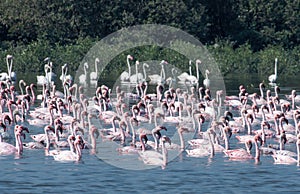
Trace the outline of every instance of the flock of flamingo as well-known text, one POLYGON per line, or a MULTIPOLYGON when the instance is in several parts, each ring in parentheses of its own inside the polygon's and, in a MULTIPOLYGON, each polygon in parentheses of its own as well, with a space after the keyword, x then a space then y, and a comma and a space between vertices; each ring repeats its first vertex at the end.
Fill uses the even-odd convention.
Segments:
MULTIPOLYGON (((177 71, 172 69, 173 78, 167 79, 164 67, 168 61, 160 61, 161 70, 160 74, 146 75, 147 64, 143 64, 144 74, 138 72, 139 61, 135 62, 135 75, 131 71, 132 56, 127 56, 128 71, 123 72, 120 77, 122 83, 135 84, 136 91, 131 93, 123 91, 121 87, 116 87, 116 96, 111 96, 112 90, 104 85, 95 88, 95 96, 89 97, 85 95, 84 88, 81 83, 86 83, 89 77, 91 81, 98 80, 97 66, 100 62, 99 58, 95 58, 95 72, 87 74, 88 63, 84 63, 84 73, 80 78, 78 85, 72 82, 72 76, 67 75, 68 64, 62 65, 62 74, 60 78, 63 88, 63 92, 59 92, 56 88, 55 81, 56 77, 52 70, 53 66, 49 57, 45 59, 45 75, 37 76, 37 84, 43 86, 42 94, 36 95, 37 87, 35 83, 27 84, 23 80, 19 81, 19 93, 12 83, 17 80, 12 70, 12 56, 7 54, 7 61, 8 73, 2 73, 0 88, 1 94, 0 121, 1 131, 0 156, 13 155, 20 157, 23 153, 33 149, 42 149, 45 153, 45 157, 51 157, 58 161, 82 161, 83 154, 82 149, 89 149, 91 154, 101 153, 101 148, 97 145, 101 141, 114 141, 119 145, 116 151, 122 154, 129 154, 140 159, 145 165, 153 165, 165 168, 168 162, 168 151, 173 150, 184 153, 189 157, 214 157, 216 153, 222 154, 231 160, 254 160, 258 163, 261 157, 272 157, 275 164, 300 164, 300 135, 299 131, 300 123, 300 110, 297 104, 300 100, 294 89, 284 98, 280 98, 279 93, 280 89, 276 84, 273 91, 269 90, 265 91, 264 83, 259 84, 259 92, 250 94, 242 84, 239 88, 239 94, 235 96, 223 96, 223 90, 218 90, 214 99, 210 91, 209 69, 205 71, 206 75, 201 86, 198 70, 201 60, 195 60, 196 70, 196 77, 192 73, 191 67, 194 61, 189 62, 190 72, 176 75, 177 71), (177 134, 180 138, 178 144, 169 137, 167 132, 177 134), (154 84, 157 91, 151 94, 147 92, 148 84, 154 84), (172 87, 178 82, 188 86, 186 90, 172 87), (131 99, 132 104, 125 103, 125 99, 131 99), (30 139, 24 140, 27 134, 30 133, 30 139), (227 110, 221 114, 220 109, 227 110), (188 140, 186 134, 191 134, 188 140)), ((277 57, 275 63, 275 74, 269 77, 269 82, 276 83, 277 75, 277 57)))

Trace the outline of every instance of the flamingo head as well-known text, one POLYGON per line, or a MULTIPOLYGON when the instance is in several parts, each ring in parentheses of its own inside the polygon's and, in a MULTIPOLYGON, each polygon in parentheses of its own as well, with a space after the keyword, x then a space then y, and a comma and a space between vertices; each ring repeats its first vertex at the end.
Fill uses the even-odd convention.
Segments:
POLYGON ((282 141, 285 145, 287 141, 285 130, 282 130, 281 133, 280 137, 280 141, 282 141))
POLYGON ((260 83, 259 86, 260 88, 265 89, 265 84, 264 83, 260 83))
POLYGON ((232 134, 232 130, 229 126, 225 126, 224 129, 225 132, 228 133, 228 137, 231 138, 232 134))
POLYGON ((12 59, 14 57, 11 55, 7 55, 6 58, 8 59, 12 59))
POLYGON ((297 93, 296 95, 296 90, 292 90, 291 94, 292 94, 293 97, 296 97, 297 93))
POLYGON ((133 57, 131 55, 127 55, 127 59, 133 60, 133 57))
POLYGON ((168 62, 164 60, 162 60, 160 64, 162 65, 167 64, 168 64, 168 62))
POLYGON ((143 142, 146 144, 148 142, 148 138, 146 134, 140 134, 140 139, 145 141, 143 142))
POLYGON ((166 137, 165 135, 161 137, 161 139, 163 143, 166 142, 168 142, 171 146, 171 140, 167 135, 166 137))
POLYGON ((228 111, 225 111, 224 115, 227 117, 229 116, 232 120, 233 116, 232 112, 228 111))
POLYGON ((264 121, 262 123, 263 128, 265 126, 267 126, 268 129, 272 128, 271 127, 269 123, 270 122, 264 121))
POLYGON ((260 135, 256 135, 254 138, 254 141, 259 142, 260 142, 260 145, 264 144, 263 143, 262 139, 260 135))
POLYGON ((201 60, 197 59, 196 62, 197 64, 201 64, 202 63, 201 60))

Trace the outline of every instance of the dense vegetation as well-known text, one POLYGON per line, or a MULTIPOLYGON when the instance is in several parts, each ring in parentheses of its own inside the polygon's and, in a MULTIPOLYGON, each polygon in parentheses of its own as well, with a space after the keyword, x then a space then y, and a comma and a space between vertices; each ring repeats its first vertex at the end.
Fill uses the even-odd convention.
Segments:
MULTIPOLYGON (((6 54, 12 54, 15 59, 14 71, 22 72, 29 71, 41 72, 43 68, 43 58, 50 56, 55 66, 60 66, 66 63, 71 64, 71 70, 75 71, 83 57, 95 42, 122 28, 140 24, 163 24, 179 28, 194 36, 204 43, 217 61, 224 75, 230 72, 257 73, 262 74, 273 71, 274 58, 279 57, 279 74, 284 71, 286 75, 299 73, 298 65, 300 57, 300 0, 271 0, 267 1, 255 0, 167 0, 144 0, 140 1, 126 0, 122 1, 100 0, 83 1, 79 0, 51 0, 47 1, 33 0, 2 0, 0 4, 0 70, 6 70, 5 59, 6 54)), ((159 48, 135 48, 130 51, 137 59, 142 55, 148 59, 168 57, 169 51, 159 48), (148 52, 141 52, 142 49, 148 52)), ((127 67, 121 66, 124 62, 127 53, 123 53, 110 64, 119 72, 127 67)), ((185 58, 180 56, 173 63, 179 65, 188 63, 185 58)))

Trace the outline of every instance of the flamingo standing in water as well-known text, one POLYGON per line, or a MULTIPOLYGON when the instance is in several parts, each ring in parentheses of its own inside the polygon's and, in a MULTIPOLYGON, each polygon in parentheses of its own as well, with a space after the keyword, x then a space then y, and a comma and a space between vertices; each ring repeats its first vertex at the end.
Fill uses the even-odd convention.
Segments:
POLYGON ((210 88, 210 81, 208 77, 208 74, 210 74, 209 70, 206 69, 205 72, 205 79, 203 80, 203 84, 205 87, 206 88, 210 88))
POLYGON ((131 55, 127 55, 127 62, 128 68, 128 72, 126 71, 122 72, 122 74, 120 76, 120 80, 124 82, 125 80, 126 82, 130 80, 131 74, 131 70, 130 61, 128 60, 133 60, 133 57, 131 55))
POLYGON ((22 155, 23 151, 23 144, 21 138, 21 136, 23 136, 25 140, 25 134, 22 132, 26 131, 28 134, 29 132, 28 128, 18 125, 16 125, 14 131, 16 143, 16 145, 14 146, 8 143, 4 142, 0 142, 0 155, 11 155, 13 154, 22 155))
POLYGON ((160 75, 156 74, 150 75, 148 76, 150 79, 151 80, 150 83, 157 84, 164 84, 165 82, 165 78, 166 80, 164 65, 167 64, 169 64, 164 60, 162 60, 160 64, 161 66, 161 70, 160 75))
MULTIPOLYGON (((82 149, 84 145, 84 143, 82 137, 79 135, 77 135, 73 143, 75 151, 74 153, 72 150, 73 149, 67 150, 65 150, 60 152, 56 155, 53 155, 54 160, 58 161, 67 162, 72 162, 76 161, 77 162, 81 160, 82 156, 81 148, 82 149)), ((72 148, 72 147, 73 146, 69 147, 72 148)))
POLYGON ((85 86, 86 86, 87 82, 87 70, 89 67, 87 62, 86 61, 83 65, 84 69, 84 74, 81 74, 79 77, 79 83, 85 86))
POLYGON ((255 159, 258 163, 260 159, 260 151, 259 147, 258 142, 262 143, 262 140, 260 136, 258 135, 254 135, 256 136, 252 139, 254 140, 248 140, 245 144, 247 148, 247 151, 243 150, 245 149, 226 150, 223 152, 232 160, 242 160, 255 159), (252 142, 254 142, 255 146, 255 152, 256 152, 255 156, 252 156, 250 153, 251 148, 252 146, 252 142), (248 147, 249 146, 251 147, 248 147))
POLYGON ((279 59, 275 58, 275 70, 274 74, 270 75, 268 79, 269 79, 270 83, 276 83, 277 77, 277 64, 278 60, 279 59))
POLYGON ((90 75, 90 80, 91 84, 93 84, 97 85, 98 77, 98 65, 100 61, 99 58, 96 58, 95 61, 95 71, 91 72, 90 75))
MULTIPOLYGON (((170 138, 166 136, 162 136, 161 139, 161 145, 162 153, 160 153, 156 151, 151 150, 145 151, 140 151, 139 153, 140 157, 143 161, 145 164, 150 165, 161 166, 163 170, 166 166, 168 161, 167 156, 168 158, 168 153, 166 147, 165 148, 165 144, 167 141, 170 145, 171 143, 171 142, 170 138)), ((142 145, 142 150, 145 150, 145 145, 143 141, 141 141, 142 145)))

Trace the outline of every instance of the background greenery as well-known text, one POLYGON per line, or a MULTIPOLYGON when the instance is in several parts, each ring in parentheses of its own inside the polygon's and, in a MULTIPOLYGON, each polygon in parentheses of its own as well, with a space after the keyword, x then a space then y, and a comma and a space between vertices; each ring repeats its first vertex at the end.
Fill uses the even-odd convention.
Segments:
MULTIPOLYGON (((263 74, 273 72, 274 57, 279 57, 279 74, 290 75, 299 73, 300 43, 300 0, 294 0, 212 0, 142 0, 138 1, 130 0, 91 0, 87 1, 77 0, 0 0, 0 71, 6 71, 5 57, 8 53, 13 55, 15 59, 14 71, 21 72, 29 71, 38 72, 43 72, 43 58, 50 56, 55 66, 59 67, 65 63, 70 64, 71 71, 75 71, 83 57, 95 42, 122 28, 140 24, 163 24, 179 28, 194 36, 206 45, 217 61, 223 74, 232 73, 254 73, 263 74)), ((160 57, 168 60, 170 50, 151 47, 136 48, 129 51, 138 59, 142 57, 151 61, 160 57)), ((127 53, 124 53, 111 62, 110 67, 118 67, 110 69, 118 73, 126 69, 124 63, 127 53)), ((172 61, 177 66, 187 70, 188 60, 177 53, 171 53, 176 60, 172 61)), ((56 68, 58 72, 61 68, 56 68)))

